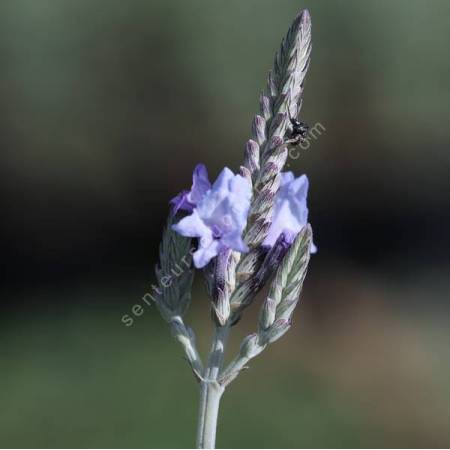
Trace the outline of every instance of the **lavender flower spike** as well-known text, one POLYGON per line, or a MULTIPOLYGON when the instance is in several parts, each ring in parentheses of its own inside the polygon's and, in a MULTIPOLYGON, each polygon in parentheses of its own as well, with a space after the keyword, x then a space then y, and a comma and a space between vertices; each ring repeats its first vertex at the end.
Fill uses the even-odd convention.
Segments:
POLYGON ((269 75, 266 87, 260 97, 260 108, 253 121, 251 139, 247 142, 244 162, 239 175, 226 168, 222 170, 214 183, 210 183, 206 167, 200 163, 194 170, 191 190, 183 191, 171 200, 172 207, 162 241, 159 264, 156 271, 160 295, 157 300, 158 308, 183 348, 200 388, 200 402, 197 432, 197 448, 214 448, 220 400, 225 389, 247 365, 249 361, 282 336, 291 326, 292 315, 299 300, 311 253, 315 248, 312 244, 312 231, 308 221, 307 195, 309 182, 305 175, 296 178, 292 172, 283 172, 290 148, 298 144, 293 135, 292 119, 299 119, 304 82, 309 65, 311 49, 311 18, 307 10, 303 10, 296 17, 282 42, 269 75), (193 266, 203 271, 211 304, 211 317, 214 323, 214 334, 207 360, 203 364, 196 346, 194 332, 183 320, 189 304, 193 273, 193 266), (262 305, 256 331, 245 338, 236 357, 225 367, 224 357, 228 336, 254 298, 268 283, 271 287, 262 305), (165 276, 182 261, 185 268, 174 277, 165 276), (197 247, 192 255, 190 238, 196 238, 197 247), (167 286, 166 279, 171 277, 171 283, 167 286))
POLYGON ((186 211, 191 213, 206 193, 211 188, 211 184, 208 177, 208 173, 205 164, 198 164, 195 168, 193 174, 193 182, 191 190, 189 191, 184 190, 171 200, 172 210, 173 216, 180 210, 186 211))
MULTIPOLYGON (((291 244, 297 235, 308 223, 308 217, 307 198, 309 183, 307 176, 305 175, 295 178, 293 172, 283 172, 281 175, 281 181, 279 190, 275 198, 275 203, 271 226, 265 239, 263 245, 272 247, 280 236, 283 232, 287 242, 291 244)), ((311 253, 315 253, 317 250, 313 244, 311 247, 311 253)))
POLYGON ((199 247, 193 255, 194 265, 198 268, 202 268, 207 265, 212 258, 216 256, 224 249, 229 249, 241 252, 247 252, 248 248, 241 237, 246 225, 251 196, 251 185, 242 175, 234 175, 230 169, 224 168, 212 186, 201 198, 197 205, 193 208, 192 213, 173 226, 173 229, 183 236, 199 238, 199 247))

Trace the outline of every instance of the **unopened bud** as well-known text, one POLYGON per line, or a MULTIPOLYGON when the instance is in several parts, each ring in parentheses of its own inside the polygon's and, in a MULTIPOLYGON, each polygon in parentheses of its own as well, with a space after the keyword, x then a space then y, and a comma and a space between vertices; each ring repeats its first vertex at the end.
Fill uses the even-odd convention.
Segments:
POLYGON ((291 297, 292 298, 283 300, 281 304, 278 306, 277 313, 277 317, 282 320, 288 321, 290 322, 295 308, 298 302, 298 297, 297 292, 293 292, 291 297))
POLYGON ((272 150, 283 145, 284 141, 282 137, 278 135, 274 135, 270 140, 269 149, 272 150))
POLYGON ((258 271, 262 263, 267 252, 267 248, 260 246, 253 249, 249 252, 242 255, 241 259, 237 267, 237 277, 241 282, 247 279, 258 271))
POLYGON ((269 120, 272 114, 271 110, 270 99, 266 95, 262 94, 261 93, 260 100, 260 106, 261 112, 263 116, 266 121, 269 120))
POLYGON ((257 114, 254 118, 252 125, 252 133, 253 137, 259 145, 261 145, 265 142, 266 138, 266 123, 263 117, 257 114))
POLYGON ((249 183, 251 186, 252 184, 252 176, 251 172, 248 168, 244 166, 240 166, 240 172, 239 170, 240 175, 246 179, 249 183))
POLYGON ((261 310, 260 318, 259 323, 262 330, 266 330, 274 323, 277 306, 276 302, 272 298, 267 298, 264 303, 261 310))
POLYGON ((266 210, 271 207, 272 207, 274 203, 275 193, 274 193, 270 190, 266 189, 266 190, 261 191, 257 196, 252 206, 252 212, 253 214, 257 214, 262 211, 266 210))
POLYGON ((288 119, 288 114, 285 112, 279 112, 272 121, 270 129, 270 135, 275 136, 279 136, 283 140, 284 135, 286 130, 288 119))
POLYGON ((245 151, 245 157, 244 164, 250 171, 252 173, 259 170, 259 156, 260 148, 257 142, 251 139, 247 141, 245 151))
POLYGON ((274 97, 278 94, 278 89, 277 91, 276 83, 273 71, 271 70, 268 75, 267 88, 269 96, 274 97))
POLYGON ((273 343, 284 335, 289 329, 291 325, 290 321, 284 320, 285 319, 280 319, 275 321, 269 329, 264 332, 263 337, 264 343, 273 343))
POLYGON ((271 161, 272 162, 268 162, 264 165, 261 177, 259 181, 259 185, 263 185, 264 186, 269 180, 277 175, 280 171, 279 167, 276 163, 271 161))
POLYGON ((227 322, 231 312, 230 308, 230 304, 227 294, 226 296, 223 292, 219 294, 219 298, 212 303, 213 316, 216 321, 220 326, 224 326, 227 322))
POLYGON ((233 293, 230 301, 233 311, 239 310, 250 303, 254 295, 257 291, 259 287, 258 281, 254 278, 250 278, 240 285, 233 293))
POLYGON ((292 243, 295 238, 295 234, 285 231, 278 237, 275 243, 271 248, 267 254, 262 264, 257 276, 261 283, 265 283, 272 274, 279 266, 292 243))
POLYGON ((255 333, 246 337, 243 341, 240 348, 240 356, 248 358, 252 358, 258 355, 265 347, 259 344, 259 340, 258 335, 255 333))
POLYGON ((250 247, 255 247, 262 242, 267 235, 269 229, 272 222, 268 221, 267 222, 264 218, 260 218, 254 223, 249 230, 246 235, 246 241, 250 247))

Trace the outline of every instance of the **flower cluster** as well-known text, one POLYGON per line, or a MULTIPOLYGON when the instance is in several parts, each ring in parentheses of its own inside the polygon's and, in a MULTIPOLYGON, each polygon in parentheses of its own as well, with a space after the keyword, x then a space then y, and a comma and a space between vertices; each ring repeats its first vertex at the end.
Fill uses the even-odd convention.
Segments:
MULTIPOLYGON (((242 237, 246 225, 251 199, 251 185, 248 180, 239 174, 235 175, 230 169, 224 167, 214 184, 210 183, 206 167, 202 164, 198 164, 194 170, 191 190, 183 191, 171 200, 173 215, 180 211, 191 213, 176 223, 172 228, 181 235, 187 237, 198 238, 198 250, 193 254, 194 264, 197 268, 203 268, 222 251, 228 249, 243 253, 248 252, 248 247, 242 237)), ((309 184, 306 175, 295 178, 293 172, 283 172, 278 193, 275 197, 272 221, 262 246, 272 248, 283 232, 287 244, 292 244, 296 236, 308 223, 307 197, 309 184)))
POLYGON ((248 248, 242 238, 242 234, 245 228, 251 199, 251 187, 246 179, 240 175, 234 175, 230 169, 224 168, 212 186, 209 181, 207 171, 204 165, 199 164, 195 169, 193 175, 193 182, 191 190, 182 192, 171 201, 174 211, 184 210, 192 213, 173 226, 173 229, 183 236, 198 238, 199 242, 198 249, 193 256, 196 268, 202 268, 223 250, 229 249, 240 252, 247 252, 248 248))

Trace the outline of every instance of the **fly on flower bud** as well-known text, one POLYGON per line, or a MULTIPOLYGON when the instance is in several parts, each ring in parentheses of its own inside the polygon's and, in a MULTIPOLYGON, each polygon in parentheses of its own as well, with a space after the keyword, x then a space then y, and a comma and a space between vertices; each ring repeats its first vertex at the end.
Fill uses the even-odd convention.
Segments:
POLYGON ((308 124, 300 121, 295 118, 291 117, 290 119, 291 123, 291 130, 289 134, 289 138, 287 142, 292 145, 297 145, 300 143, 305 141, 309 128, 308 124))

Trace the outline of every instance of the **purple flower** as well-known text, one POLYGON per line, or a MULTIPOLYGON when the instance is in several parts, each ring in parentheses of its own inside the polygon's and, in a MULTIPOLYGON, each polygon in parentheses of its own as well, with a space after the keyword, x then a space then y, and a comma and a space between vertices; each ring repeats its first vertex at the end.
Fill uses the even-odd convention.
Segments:
MULTIPOLYGON (((275 206, 271 225, 268 234, 263 243, 265 245, 272 247, 283 232, 284 239, 290 246, 301 229, 308 223, 308 218, 307 197, 309 184, 306 174, 296 178, 292 172, 283 172, 281 175, 281 182, 279 190, 275 198, 275 206)), ((313 243, 310 252, 314 253, 318 250, 313 243)))
POLYGON ((176 203, 179 209, 191 208, 192 213, 173 226, 173 229, 183 236, 199 238, 199 245, 197 250, 193 255, 194 263, 197 268, 202 268, 214 257, 224 250, 229 249, 245 253, 249 249, 241 237, 246 225, 251 196, 251 186, 245 178, 239 175, 234 175, 230 169, 224 168, 210 189, 206 189, 209 183, 204 166, 198 166, 194 172, 194 181, 192 189, 185 197, 188 202, 180 201, 176 203))
POLYGON ((174 215, 180 210, 191 212, 197 205, 206 193, 211 188, 211 184, 209 180, 207 170, 204 164, 198 164, 195 168, 193 174, 193 183, 190 191, 185 190, 180 193, 169 202, 172 206, 172 211, 174 215))

